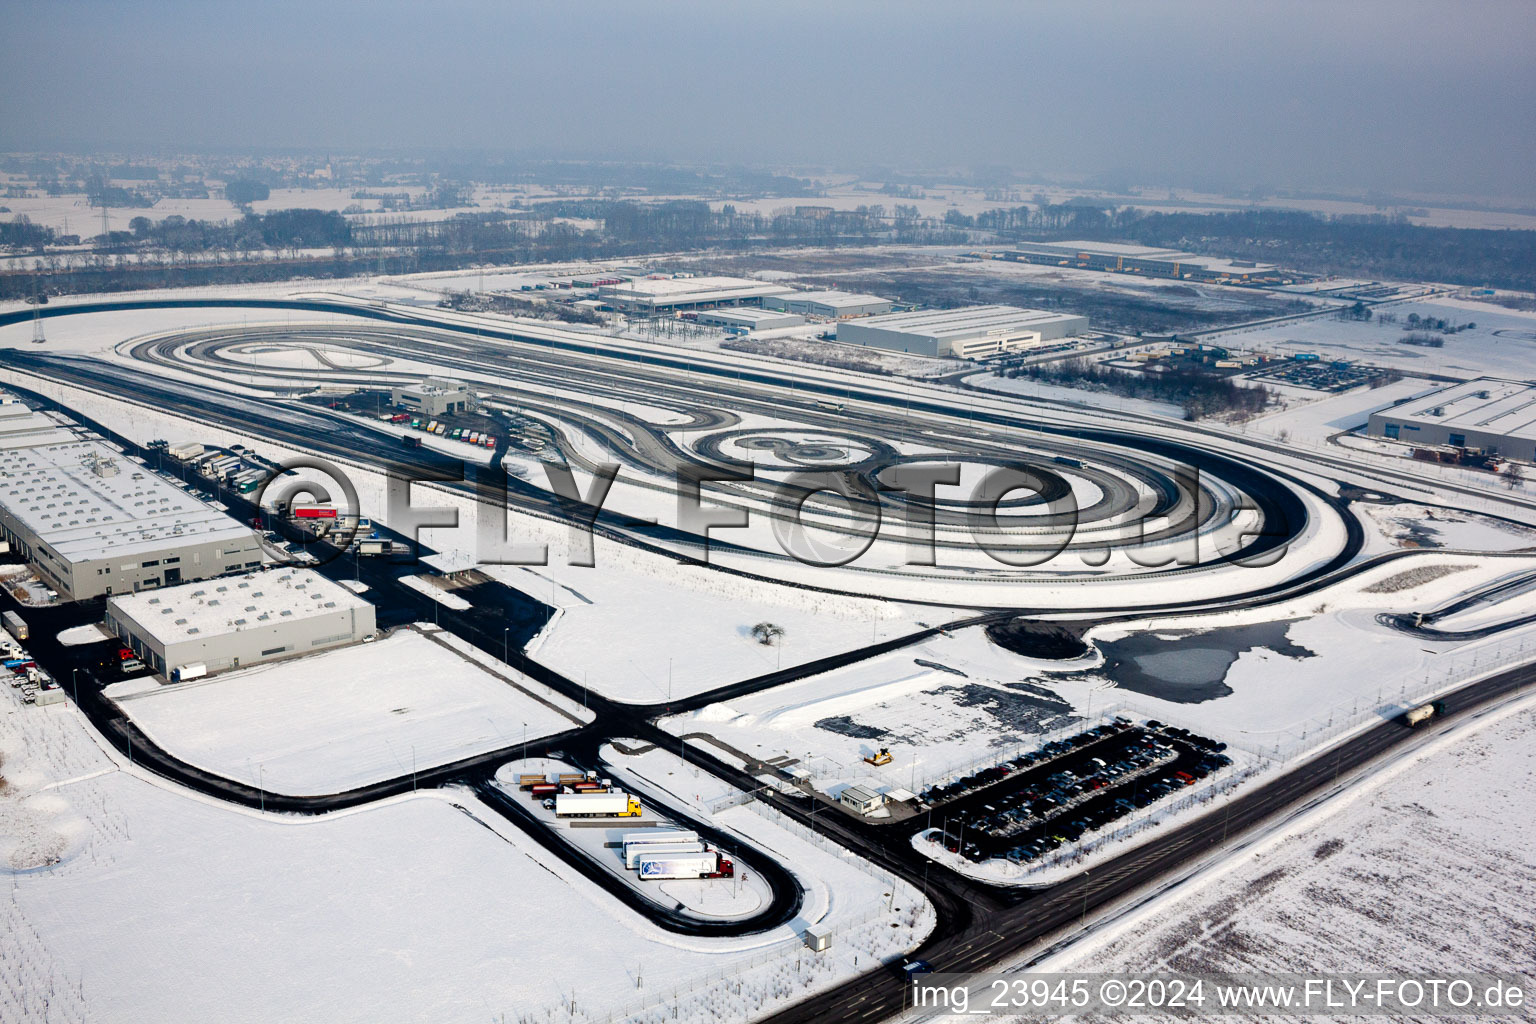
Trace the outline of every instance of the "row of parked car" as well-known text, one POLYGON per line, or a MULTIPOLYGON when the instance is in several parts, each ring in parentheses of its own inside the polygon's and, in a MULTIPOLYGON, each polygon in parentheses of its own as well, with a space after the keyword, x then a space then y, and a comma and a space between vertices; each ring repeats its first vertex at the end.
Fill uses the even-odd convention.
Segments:
POLYGON ((970 793, 993 785, 1042 763, 1061 757, 1112 734, 1130 728, 1132 723, 1128 720, 1117 720, 1047 744, 1032 753, 1021 754, 997 765, 985 768, 947 783, 930 787, 919 794, 923 803, 934 806, 955 800, 970 793))
POLYGON ((1128 720, 1122 719, 1063 741, 1054 755, 1062 759, 1062 767, 1049 775, 1036 778, 1017 790, 997 796, 981 807, 965 809, 951 816, 933 840, 975 862, 999 856, 1018 863, 1032 861, 1201 780, 1232 763, 1223 743, 1151 720, 1138 729, 1128 720), (1061 756, 1115 733, 1135 729, 1123 745, 1101 746, 1077 758, 1061 756))

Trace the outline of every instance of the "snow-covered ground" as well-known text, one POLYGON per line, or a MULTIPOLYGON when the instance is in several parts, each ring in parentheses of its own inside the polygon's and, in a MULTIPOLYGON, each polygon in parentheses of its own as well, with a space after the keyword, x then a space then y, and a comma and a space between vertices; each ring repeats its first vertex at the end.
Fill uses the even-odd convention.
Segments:
MULTIPOLYGON (((1031 967, 1036 971, 1216 972, 1529 973, 1536 916, 1536 826, 1529 810, 1536 798, 1536 706, 1530 696, 1447 728, 1441 737, 1397 755, 1377 771, 1273 834, 1232 853, 1196 878, 1031 967)), ((1266 1021, 1317 1020, 1313 1017, 1264 1016, 1266 1021)), ((1531 1019, 1524 1010, 1505 1019, 1531 1019)))
POLYGON ((1186 416, 1182 407, 1172 403, 1125 397, 1113 393, 1038 382, 1025 377, 1012 378, 1000 377, 990 373, 981 373, 964 378, 966 384, 989 391, 1042 400, 1094 406, 1122 413, 1131 413, 1183 420, 1186 416))
MULTIPOLYGON (((881 791, 920 788, 1039 746, 1048 735, 1111 711, 1179 724, 1266 758, 1284 759, 1376 712, 1395 713, 1405 702, 1536 643, 1532 627, 1468 644, 1409 640, 1376 619, 1378 611, 1427 612, 1518 570, 1536 568, 1536 558, 1426 554, 1378 567, 1345 584, 1279 606, 1209 615, 1139 620, 1102 626, 1088 632, 1094 649, 1079 660, 1052 662, 1021 657, 991 642, 980 628, 964 629, 840 669, 660 720, 673 735, 705 734, 748 757, 794 759, 792 768, 827 793, 855 784, 881 791), (884 746, 894 757, 878 768, 862 760, 884 746)), ((1505 601, 1503 619, 1529 613, 1529 594, 1505 601)))
POLYGON ((1337 395, 1327 396, 1314 392, 1312 401, 1290 401, 1283 410, 1250 419, 1245 426, 1246 430, 1320 445, 1331 435, 1366 423, 1372 413, 1445 385, 1417 378, 1405 378, 1376 388, 1363 388, 1337 395))
POLYGON ((1536 317, 1486 304, 1430 300, 1396 303, 1376 308, 1378 313, 1396 314, 1396 323, 1381 323, 1379 315, 1368 322, 1339 320, 1323 317, 1259 328, 1245 328, 1217 333, 1205 339, 1222 346, 1290 355, 1299 352, 1316 352, 1327 358, 1351 360, 1399 369, 1408 374, 1428 372, 1466 378, 1487 374, 1520 378, 1528 377, 1536 346, 1536 317), (1475 323, 1475 328, 1446 335, 1441 349, 1402 344, 1408 314, 1447 320, 1456 324, 1475 323))
POLYGON ((722 825, 794 862, 808 891, 801 919, 761 935, 715 939, 687 938, 663 931, 625 909, 464 791, 429 791, 322 817, 263 815, 226 806, 166 785, 102 748, 71 703, 23 709, 9 688, 0 688, 0 835, 4 836, 6 895, 0 902, 0 1020, 22 1024, 65 1021, 264 1022, 290 1018, 298 998, 308 1019, 373 1023, 521 1021, 743 1021, 911 948, 932 927, 932 912, 915 893, 782 822, 740 807, 722 825), (818 921, 833 930, 834 948, 822 957, 807 954, 797 929, 818 921), (572 971, 573 962, 601 963, 605 969, 572 971), (15 859, 30 850, 46 854, 42 860, 15 859))
POLYGON ((162 748, 198 767, 270 792, 300 795, 334 793, 406 775, 429 767, 571 729, 592 719, 588 711, 444 632, 406 627, 379 641, 296 659, 273 662, 188 683, 168 684, 147 690, 132 683, 109 686, 105 692, 162 748))

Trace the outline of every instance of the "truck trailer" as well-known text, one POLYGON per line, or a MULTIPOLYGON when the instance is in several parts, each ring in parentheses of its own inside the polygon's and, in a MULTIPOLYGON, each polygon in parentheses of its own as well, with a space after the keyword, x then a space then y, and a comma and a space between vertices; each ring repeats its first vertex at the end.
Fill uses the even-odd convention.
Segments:
POLYGON ((700 838, 697 832, 682 830, 653 829, 647 831, 626 833, 621 836, 621 845, 626 848, 644 844, 671 844, 697 842, 700 838))
POLYGON ((16 611, 6 611, 3 616, 4 629, 18 642, 24 642, 29 638, 30 634, 27 624, 16 611))
POLYGON ((700 853, 648 856, 639 857, 637 864, 640 880, 733 878, 734 871, 732 862, 717 850, 708 850, 700 853))
POLYGON ((1406 724, 1412 727, 1420 725, 1444 713, 1444 703, 1440 701, 1434 701, 1413 708, 1404 713, 1403 717, 1406 724))
POLYGON ((637 797, 622 791, 608 792, 580 793, 560 793, 555 796, 555 813, 557 817, 638 817, 643 813, 640 801, 637 797))
POLYGON ((624 860, 626 869, 635 870, 640 860, 646 858, 661 858, 702 853, 707 851, 701 842, 690 843, 664 844, 643 844, 624 847, 624 860))
POLYGON ((188 441, 176 443, 168 447, 167 454, 179 461, 186 462, 197 458, 203 454, 205 449, 201 443, 188 441))

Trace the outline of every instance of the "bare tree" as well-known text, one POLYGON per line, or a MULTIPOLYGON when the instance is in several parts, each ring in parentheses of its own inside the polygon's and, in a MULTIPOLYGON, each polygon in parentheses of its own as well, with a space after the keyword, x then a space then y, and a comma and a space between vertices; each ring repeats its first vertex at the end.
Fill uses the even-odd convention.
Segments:
POLYGON ((1517 463, 1512 462, 1507 464, 1503 472, 1506 485, 1512 490, 1520 488, 1525 480, 1525 474, 1523 468, 1517 463))
POLYGON ((758 623, 751 628, 751 635, 761 644, 767 646, 773 645, 775 641, 783 637, 785 633, 783 628, 773 623, 764 621, 758 623))

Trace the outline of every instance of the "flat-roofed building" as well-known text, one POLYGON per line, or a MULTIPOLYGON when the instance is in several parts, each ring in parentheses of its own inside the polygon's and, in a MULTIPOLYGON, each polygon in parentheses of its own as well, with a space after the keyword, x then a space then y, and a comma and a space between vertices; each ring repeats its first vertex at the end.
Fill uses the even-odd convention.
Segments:
POLYGON ((781 293, 785 289, 783 285, 738 278, 717 276, 669 278, 643 278, 599 286, 598 297, 616 309, 643 314, 659 314, 690 310, 743 305, 759 306, 765 296, 781 293))
POLYGON ((49 586, 75 600, 177 584, 259 567, 264 561, 258 538, 250 528, 191 495, 143 465, 98 442, 73 439, 24 447, 0 447, 0 533, 49 586))
POLYGON ((803 316, 774 310, 749 307, 738 307, 715 310, 702 311, 697 314, 697 322, 701 324, 749 331, 764 330, 803 325, 806 321, 803 316))
POLYGON ((0 449, 35 447, 42 444, 71 442, 76 439, 75 434, 49 415, 34 410, 9 394, 0 393, 0 449))
POLYGON ((391 402, 399 407, 431 416, 439 416, 462 413, 475 408, 477 404, 475 393, 465 383, 445 378, 430 377, 416 384, 396 386, 391 389, 391 402))
POLYGON ((350 590, 309 569, 275 568, 264 571, 166 588, 158 592, 115 596, 107 601, 106 625, 158 674, 169 678, 178 674, 199 675, 356 643, 375 633, 375 607, 350 590))
POLYGON ((1095 270, 1144 274, 1151 276, 1192 279, 1215 282, 1246 282, 1259 279, 1278 279, 1282 273, 1275 265, 1253 261, 1208 257, 1171 249, 1117 243, 1082 241, 1064 241, 1047 243, 1025 243, 1003 253, 1006 258, 1028 263, 1077 266, 1095 270))
POLYGON ((794 291, 766 297, 762 300, 765 308, 831 319, 842 319, 888 313, 892 310, 892 301, 878 296, 831 290, 819 291, 794 291))
POLYGON ((1481 449, 1503 457, 1536 462, 1536 385, 1528 381, 1483 377, 1451 386, 1370 414, 1368 432, 1374 436, 1430 447, 1446 445, 1481 449))
POLYGON ((982 358, 1008 352, 1023 351, 1088 331, 1088 318, 1071 314, 998 305, 986 305, 949 309, 893 313, 841 322, 837 327, 837 340, 841 342, 934 357, 982 358))

